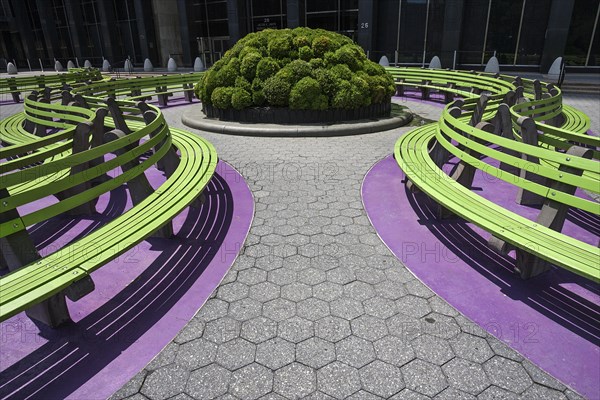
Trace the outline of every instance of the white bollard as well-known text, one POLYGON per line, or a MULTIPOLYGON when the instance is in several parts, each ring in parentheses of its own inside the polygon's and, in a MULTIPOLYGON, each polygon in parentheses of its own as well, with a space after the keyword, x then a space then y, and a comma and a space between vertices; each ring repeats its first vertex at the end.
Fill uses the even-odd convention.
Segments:
POLYGON ((169 58, 168 62, 167 67, 168 72, 173 72, 177 71, 177 65, 174 59, 173 58, 169 58))
POLYGON ((13 75, 18 74, 18 71, 15 65, 11 62, 10 61, 7 65, 7 72, 9 75, 13 75))
POLYGON ((196 57, 195 61, 194 62, 194 71, 196 72, 200 72, 205 70, 204 66, 200 57, 196 57))
POLYGON ((84 65, 85 68, 92 68, 92 65, 90 61, 89 60, 85 60, 84 65))
POLYGON ((489 73, 495 74, 500 72, 499 63, 498 59, 494 56, 493 55, 488 61, 484 70, 484 72, 489 73))
POLYGON ((64 71, 64 69, 61 63, 59 62, 61 61, 56 60, 55 63, 55 71, 60 72, 64 71))
POLYGON ((103 62, 102 67, 102 71, 105 72, 109 72, 111 66, 108 60, 105 59, 103 62))
POLYGON ((384 55, 385 56, 382 56, 379 62, 380 65, 385 67, 389 67, 390 66, 388 58, 384 55))
POLYGON ((67 64, 67 69, 69 70, 75 68, 75 65, 70 59, 67 64))
POLYGON ((151 59, 146 58, 144 62, 144 71, 147 72, 152 72, 153 70, 153 66, 150 60, 151 59))
POLYGON ((128 72, 132 72, 133 70, 133 66, 130 60, 128 59, 126 59, 124 65, 124 71, 128 72))
POLYGON ((438 56, 434 56, 431 60, 429 64, 429 69, 442 69, 441 61, 439 57, 438 56))

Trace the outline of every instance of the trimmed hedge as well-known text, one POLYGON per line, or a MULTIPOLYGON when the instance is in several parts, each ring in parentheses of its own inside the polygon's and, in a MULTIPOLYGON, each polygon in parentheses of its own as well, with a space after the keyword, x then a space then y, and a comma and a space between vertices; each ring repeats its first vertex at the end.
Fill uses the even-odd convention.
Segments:
POLYGON ((376 104, 388 103, 395 92, 395 87, 392 77, 379 65, 367 59, 363 50, 348 37, 325 30, 300 27, 295 29, 269 30, 249 34, 238 42, 216 63, 205 73, 195 87, 196 96, 206 105, 222 109, 273 106, 302 110, 355 109, 376 104))

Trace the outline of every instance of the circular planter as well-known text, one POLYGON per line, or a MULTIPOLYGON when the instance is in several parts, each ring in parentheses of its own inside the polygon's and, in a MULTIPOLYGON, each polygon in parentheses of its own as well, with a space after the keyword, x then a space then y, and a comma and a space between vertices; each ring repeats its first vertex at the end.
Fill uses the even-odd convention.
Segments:
POLYGON ((331 123, 337 123, 351 121, 389 117, 391 112, 391 102, 386 103, 374 104, 369 106, 353 109, 308 110, 296 110, 283 107, 253 107, 240 110, 232 109, 222 109, 203 104, 203 111, 208 118, 223 121, 245 122, 250 123, 283 124, 331 123))

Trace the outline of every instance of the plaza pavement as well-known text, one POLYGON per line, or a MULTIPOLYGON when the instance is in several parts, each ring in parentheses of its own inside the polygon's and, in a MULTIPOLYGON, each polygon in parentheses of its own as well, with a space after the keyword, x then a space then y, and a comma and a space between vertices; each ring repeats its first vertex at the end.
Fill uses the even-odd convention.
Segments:
MULTIPOLYGON (((327 138, 259 138, 200 133, 214 144, 220 157, 239 170, 255 196, 256 212, 249 236, 241 248, 241 254, 217 290, 179 335, 144 369, 111 398, 116 399, 284 399, 288 398, 419 399, 566 398, 573 399, 581 397, 465 318, 417 280, 381 242, 364 212, 359 191, 364 175, 374 163, 391 153, 399 135, 411 128, 406 127, 386 132, 359 136, 327 138)), ((593 120, 592 130, 599 131, 600 95, 565 95, 565 102, 586 112, 593 120)), ((441 109, 426 103, 398 101, 423 117, 437 120, 441 109)), ((180 116, 189 106, 162 109, 170 125, 181 127, 180 116)), ((1 118, 23 109, 21 105, 1 105, 1 118)))

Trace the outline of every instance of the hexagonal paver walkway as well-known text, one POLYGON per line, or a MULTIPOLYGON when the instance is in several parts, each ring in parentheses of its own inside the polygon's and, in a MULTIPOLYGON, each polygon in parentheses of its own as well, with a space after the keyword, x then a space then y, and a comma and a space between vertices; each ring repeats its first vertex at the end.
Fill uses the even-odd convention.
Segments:
MULTIPOLYGON (((172 343, 168 350, 178 354, 151 364, 112 398, 164 399, 174 395, 179 399, 198 398, 256 399, 407 398, 505 398, 523 396, 527 398, 579 398, 577 394, 527 361, 517 353, 461 315, 417 280, 380 241, 365 214, 360 197, 360 188, 364 175, 373 164, 390 153, 398 136, 410 128, 406 127, 392 131, 352 137, 316 138, 266 138, 229 136, 203 133, 216 147, 221 157, 238 168, 249 184, 256 200, 255 218, 242 253, 218 289, 192 322, 198 327, 196 336, 186 334, 186 340, 172 343), (183 367, 181 358, 202 350, 187 346, 192 341, 211 343, 217 349, 206 353, 210 361, 206 366, 183 367), (185 375, 178 373, 182 367, 190 373, 183 385, 185 375)), ((441 108, 420 102, 402 102, 424 118, 437 119, 441 108)), ((569 102, 592 115, 600 100, 596 98, 569 102)), ((164 109, 170 124, 179 125, 180 108, 164 109)))

